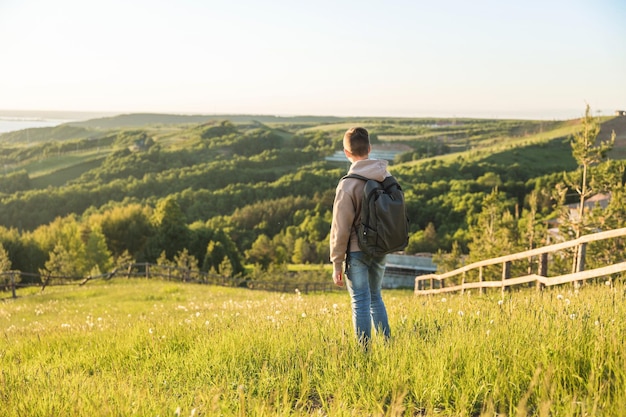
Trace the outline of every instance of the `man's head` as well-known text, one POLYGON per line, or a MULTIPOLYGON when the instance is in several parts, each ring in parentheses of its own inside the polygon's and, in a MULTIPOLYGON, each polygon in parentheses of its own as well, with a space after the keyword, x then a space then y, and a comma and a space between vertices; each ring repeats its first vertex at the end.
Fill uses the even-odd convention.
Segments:
POLYGON ((345 134, 344 133, 343 144, 344 150, 349 158, 351 156, 356 159, 365 159, 369 154, 371 149, 370 144, 368 131, 361 127, 355 127, 347 130, 345 134))

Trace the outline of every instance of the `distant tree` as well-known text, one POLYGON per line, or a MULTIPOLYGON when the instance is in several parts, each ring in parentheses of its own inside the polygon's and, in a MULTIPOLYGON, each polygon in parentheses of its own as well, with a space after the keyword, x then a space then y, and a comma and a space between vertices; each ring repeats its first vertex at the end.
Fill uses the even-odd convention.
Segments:
POLYGON ((206 271, 213 271, 218 274, 222 273, 221 272, 221 267, 225 260, 228 260, 227 256, 226 249, 222 243, 218 241, 210 240, 207 246, 202 269, 206 271))
POLYGON ((176 274, 178 276, 183 280, 187 281, 191 278, 191 274, 199 271, 198 260, 194 256, 190 255, 186 248, 177 253, 174 257, 174 262, 177 267, 176 274))
POLYGON ((0 272, 5 272, 11 270, 11 261, 9 257, 9 254, 5 249, 1 242, 0 245, 0 272))
POLYGON ((173 259, 174 255, 186 248, 189 243, 190 237, 190 232, 183 212, 174 197, 169 197, 160 201, 157 205, 152 218, 152 222, 155 228, 155 233, 149 241, 149 245, 147 258, 154 260, 155 254, 165 251, 167 259, 173 259))
POLYGON ((272 263, 274 258, 273 247, 271 241, 267 235, 262 234, 258 236, 258 237, 251 247, 246 253, 246 258, 249 263, 259 265, 262 271, 266 271, 272 263))
POLYGON ((48 254, 48 261, 43 265, 46 270, 53 272, 48 266, 54 267, 56 272, 62 271, 64 275, 83 276, 91 273, 94 268, 102 272, 108 270, 112 264, 111 255, 106 245, 105 238, 99 228, 92 228, 86 223, 80 223, 74 214, 63 218, 57 218, 54 222, 36 229, 32 234, 32 238, 44 252, 48 254), (59 262, 66 260, 66 255, 71 261, 71 265, 66 265, 59 262))
POLYGON ((113 256, 117 257, 127 252, 134 258, 143 258, 146 244, 148 240, 154 233, 154 228, 150 221, 151 211, 148 207, 137 204, 131 204, 123 206, 117 206, 100 214, 91 215, 89 221, 93 228, 99 226, 106 239, 107 245, 113 256))
POLYGON ((471 237, 471 241, 468 245, 469 249, 469 257, 471 262, 487 259, 514 252, 517 244, 516 222, 509 210, 510 203, 507 202, 504 195, 495 188, 483 201, 483 209, 473 220, 469 227, 469 232, 471 237))
POLYGON ((434 222, 429 222, 426 228, 422 231, 416 232, 410 235, 409 244, 407 247, 406 252, 411 254, 416 253, 435 253, 439 247, 439 241, 435 227, 434 222))
POLYGON ((487 172, 475 180, 480 185, 491 189, 502 186, 502 180, 499 175, 493 172, 487 172))
MULTIPOLYGON (((530 250, 548 243, 548 232, 546 223, 538 221, 539 196, 540 192, 533 189, 527 198, 528 209, 524 209, 518 223, 518 231, 520 238, 519 246, 521 250, 530 250)), ((537 260, 529 258, 526 273, 536 272, 537 260)))
POLYGON ((46 261, 44 268, 40 271, 40 275, 49 277, 51 275, 65 277, 79 277, 74 257, 71 254, 63 245, 57 244, 50 253, 48 261, 46 261))
POLYGON ((462 254, 461 247, 458 242, 454 241, 452 244, 452 248, 451 252, 447 253, 439 249, 433 257, 433 262, 437 267, 437 273, 443 273, 448 272, 460 268, 463 264, 464 255, 462 254))
POLYGON ((301 237, 296 239, 293 254, 291 259, 293 263, 301 264, 312 263, 316 263, 318 260, 316 245, 311 243, 304 238, 301 237))
POLYGON ((574 134, 571 140, 572 154, 578 164, 578 178, 574 179, 566 175, 566 181, 570 187, 574 188, 579 196, 577 216, 573 218, 569 217, 568 225, 573 229, 574 234, 574 238, 579 238, 590 226, 586 224, 585 205, 586 199, 599 191, 590 186, 591 181, 590 176, 591 168, 605 159, 607 154, 613 147, 615 139, 615 133, 613 132, 609 140, 596 143, 598 135, 600 132, 600 124, 597 118, 592 117, 590 106, 587 105, 580 130, 574 134))
POLYGON ((115 257, 114 262, 115 269, 116 268, 128 268, 128 266, 135 263, 136 261, 129 252, 130 251, 126 250, 119 255, 120 256, 115 257))
POLYGON ((321 241, 327 235, 330 228, 330 222, 327 216, 321 213, 307 210, 303 220, 300 224, 299 228, 305 237, 306 236, 309 242, 314 242, 321 241))
POLYGON ((28 174, 25 170, 19 170, 21 171, 14 172, 7 175, 0 175, 0 193, 10 194, 19 191, 27 190, 31 188, 31 182, 30 178, 28 174))
MULTIPOLYGON (((600 230, 608 230, 626 227, 626 186, 624 182, 626 170, 626 164, 623 160, 613 164, 613 168, 608 170, 614 172, 606 172, 601 176, 614 179, 612 185, 608 187, 610 191, 610 200, 605 208, 597 206, 591 210, 588 214, 590 218, 589 223, 593 224, 600 230)), ((600 267, 621 261, 626 251, 626 239, 623 238, 619 239, 609 239, 597 242, 588 246, 586 262, 590 268, 600 267)), ((608 169, 608 164, 602 166, 608 169)))
POLYGON ((84 266, 81 272, 84 274, 88 273, 92 275, 97 275, 110 270, 113 264, 113 258, 107 246, 105 238, 101 231, 98 228, 94 229, 86 229, 86 235, 84 243, 84 258, 83 262, 84 266))
POLYGON ((220 121, 218 122, 212 122, 201 125, 199 129, 200 137, 205 140, 208 140, 230 134, 237 133, 236 127, 229 121, 220 121))

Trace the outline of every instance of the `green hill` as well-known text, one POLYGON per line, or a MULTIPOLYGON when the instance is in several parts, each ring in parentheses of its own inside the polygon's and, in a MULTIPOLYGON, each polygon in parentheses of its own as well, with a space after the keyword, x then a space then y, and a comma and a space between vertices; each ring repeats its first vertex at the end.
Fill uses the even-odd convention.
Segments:
MULTIPOLYGON (((468 223, 481 211, 484 199, 496 188, 503 194, 503 208, 520 213, 528 207, 527 197, 533 189, 553 190, 563 179, 563 173, 577 169, 570 145, 571 135, 579 129, 578 121, 397 118, 284 117, 272 116, 200 116, 137 114, 90 120, 46 129, 30 129, 0 136, 0 162, 5 171, 0 176, 0 226, 28 232, 70 215, 86 216, 137 205, 152 213, 163 200, 172 199, 180 206, 180 215, 186 225, 199 225, 228 234, 240 254, 249 253, 257 239, 268 239, 259 246, 285 246, 273 257, 301 257, 308 262, 323 262, 327 256, 327 236, 335 186, 347 167, 347 161, 332 162, 328 157, 342 150, 342 135, 349 126, 360 125, 369 129, 374 146, 391 150, 390 171, 400 180, 405 191, 412 232, 418 236, 431 225, 436 231, 436 243, 424 251, 449 250, 453 242, 467 243, 468 223)), ((611 158, 623 160, 626 140, 626 118, 610 117, 602 118, 602 139, 615 130, 617 139, 611 158)), ((544 219, 554 216, 554 202, 547 197, 539 201, 537 217, 544 219)), ((160 252, 146 247, 142 257, 155 260, 160 252)), ((195 249, 202 258, 206 240, 195 249)))

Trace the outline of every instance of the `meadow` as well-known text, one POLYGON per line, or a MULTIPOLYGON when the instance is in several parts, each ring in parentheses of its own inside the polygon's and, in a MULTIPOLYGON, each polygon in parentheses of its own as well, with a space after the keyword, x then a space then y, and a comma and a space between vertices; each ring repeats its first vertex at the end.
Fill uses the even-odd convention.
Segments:
POLYGON ((371 350, 363 352, 353 338, 349 298, 346 292, 310 294, 269 292, 152 280, 122 278, 76 286, 23 289, 15 300, 0 292, 0 397, 3 416, 48 416, 71 415, 116 416, 497 416, 621 416, 626 408, 626 288, 622 282, 551 288, 541 292, 531 289, 508 292, 450 294, 443 297, 420 297, 405 289, 384 292, 393 333, 389 343, 375 337, 371 350))

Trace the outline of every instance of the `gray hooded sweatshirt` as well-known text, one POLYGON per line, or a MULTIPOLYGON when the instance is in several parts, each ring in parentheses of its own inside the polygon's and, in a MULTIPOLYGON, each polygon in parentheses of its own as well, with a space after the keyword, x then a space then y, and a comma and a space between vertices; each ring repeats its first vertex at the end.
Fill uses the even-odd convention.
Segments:
MULTIPOLYGON (((335 271, 340 271, 347 252, 356 252, 360 250, 356 233, 357 225, 360 216, 364 182, 359 179, 350 178, 340 181, 337 187, 333 207, 333 213, 330 236, 330 260, 333 264, 335 271)), ((356 174, 380 181, 391 175, 387 170, 388 161, 373 159, 357 160, 351 164, 348 174, 356 174)))

